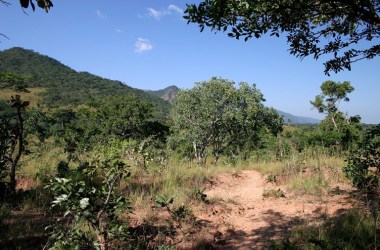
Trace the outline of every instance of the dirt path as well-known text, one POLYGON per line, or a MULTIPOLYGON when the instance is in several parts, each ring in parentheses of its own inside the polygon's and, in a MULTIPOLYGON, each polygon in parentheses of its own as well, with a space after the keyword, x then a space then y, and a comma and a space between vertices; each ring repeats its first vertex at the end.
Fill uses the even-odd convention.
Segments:
POLYGON ((321 222, 324 218, 338 214, 343 210, 352 206, 352 202, 349 195, 349 187, 335 187, 335 191, 323 197, 307 196, 294 196, 286 191, 285 187, 267 183, 264 177, 258 172, 251 170, 244 170, 237 175, 225 174, 218 175, 214 182, 205 192, 211 204, 196 212, 197 218, 208 228, 207 237, 214 242, 217 249, 261 249, 268 246, 272 240, 279 239, 290 236, 292 228, 299 225, 310 225, 321 222), (262 194, 266 190, 279 188, 285 192, 286 198, 263 198, 262 194))

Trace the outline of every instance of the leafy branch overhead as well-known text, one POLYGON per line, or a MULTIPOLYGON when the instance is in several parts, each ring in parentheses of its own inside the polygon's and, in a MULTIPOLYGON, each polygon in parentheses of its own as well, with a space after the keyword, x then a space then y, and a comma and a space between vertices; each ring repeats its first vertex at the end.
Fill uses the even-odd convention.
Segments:
POLYGON ((351 64, 362 59, 372 59, 380 54, 380 46, 379 42, 380 34, 380 0, 358 0, 346 1, 340 0, 336 1, 328 0, 317 1, 311 0, 276 0, 272 1, 264 0, 249 0, 245 1, 237 0, 204 0, 197 5, 193 4, 187 5, 185 17, 189 23, 197 23, 202 31, 208 26, 215 31, 228 32, 228 36, 238 39, 244 37, 245 42, 253 37, 259 38, 266 34, 279 37, 281 33, 286 35, 290 53, 302 59, 308 56, 313 56, 315 60, 324 55, 333 56, 324 63, 326 75, 331 71, 336 72, 346 69, 351 70, 351 64))
MULTIPOLYGON (((53 5, 52 1, 48 0, 36 0, 35 2, 37 3, 38 7, 39 7, 43 9, 48 13, 48 12, 53 5)), ((24 8, 29 8, 29 6, 31 7, 34 12, 35 10, 35 5, 33 0, 20 0, 20 5, 24 8)))

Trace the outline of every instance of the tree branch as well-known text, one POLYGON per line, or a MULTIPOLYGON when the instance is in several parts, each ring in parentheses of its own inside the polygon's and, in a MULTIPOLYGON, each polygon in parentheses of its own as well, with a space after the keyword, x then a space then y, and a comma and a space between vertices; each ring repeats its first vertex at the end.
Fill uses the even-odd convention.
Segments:
POLYGON ((1 3, 7 6, 11 5, 11 4, 3 0, 0 0, 0 4, 1 3))

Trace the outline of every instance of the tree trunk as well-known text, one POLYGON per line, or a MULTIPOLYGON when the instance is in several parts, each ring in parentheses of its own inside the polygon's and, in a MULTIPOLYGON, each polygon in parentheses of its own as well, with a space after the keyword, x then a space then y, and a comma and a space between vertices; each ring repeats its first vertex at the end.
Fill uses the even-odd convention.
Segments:
POLYGON ((12 159, 11 167, 10 172, 10 184, 9 186, 10 190, 10 194, 12 195, 16 193, 16 168, 24 150, 24 121, 21 110, 22 108, 21 106, 17 106, 17 114, 19 122, 18 127, 16 130, 16 134, 17 138, 16 140, 18 145, 17 152, 17 153, 14 159, 12 159))
POLYGON ((215 166, 216 165, 220 157, 219 151, 218 153, 217 151, 214 155, 215 157, 214 161, 211 163, 215 166))
POLYGON ((331 118, 332 121, 334 126, 334 129, 339 132, 335 119, 335 118, 334 114, 331 118))
POLYGON ((99 244, 100 248, 100 250, 107 250, 108 248, 106 236, 107 235, 101 234, 97 236, 97 240, 99 244))
MULTIPOLYGON (((108 249, 108 245, 107 232, 106 233, 107 227, 107 223, 104 217, 104 212, 106 212, 102 209, 98 212, 97 217, 97 226, 99 231, 99 235, 97 235, 97 240, 100 247, 100 250, 106 250, 108 249)), ((106 205, 108 202, 108 198, 106 202, 105 201, 106 205)))

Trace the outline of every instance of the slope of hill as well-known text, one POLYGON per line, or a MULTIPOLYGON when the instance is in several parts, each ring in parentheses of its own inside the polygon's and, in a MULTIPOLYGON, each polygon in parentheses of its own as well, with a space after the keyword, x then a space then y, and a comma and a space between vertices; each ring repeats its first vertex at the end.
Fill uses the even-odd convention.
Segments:
POLYGON ((173 86, 166 87, 165 89, 154 91, 150 90, 146 91, 151 94, 161 98, 167 101, 172 104, 176 96, 180 90, 177 86, 171 85, 173 86))
POLYGON ((88 100, 100 98, 111 95, 133 94, 141 98, 154 104, 160 116, 166 116, 170 109, 170 104, 163 99, 142 90, 133 88, 126 85, 121 82, 107 79, 85 72, 78 72, 66 66, 54 59, 40 54, 33 51, 20 48, 14 48, 0 51, 0 72, 8 71, 23 75, 28 75, 32 76, 32 80, 28 83, 29 87, 35 87, 44 88, 45 90, 41 104, 50 107, 73 106, 81 104, 88 100))
POLYGON ((279 110, 277 110, 278 113, 284 117, 284 121, 285 123, 296 124, 317 124, 321 121, 320 120, 313 118, 300 116, 296 116, 279 110), (288 122, 289 121, 291 122, 288 122))

